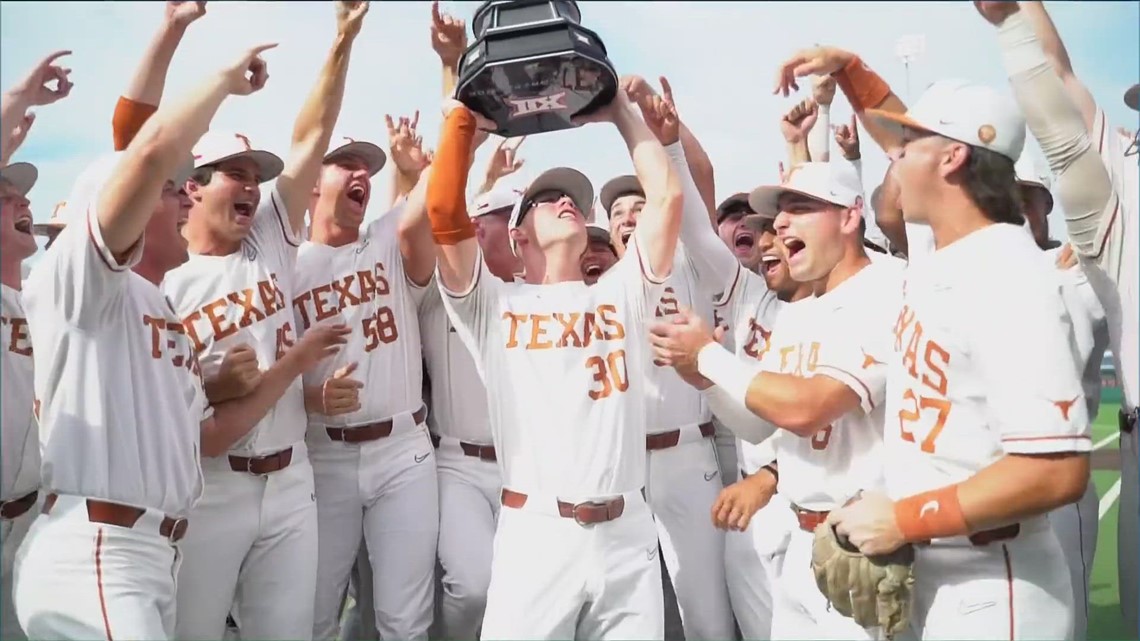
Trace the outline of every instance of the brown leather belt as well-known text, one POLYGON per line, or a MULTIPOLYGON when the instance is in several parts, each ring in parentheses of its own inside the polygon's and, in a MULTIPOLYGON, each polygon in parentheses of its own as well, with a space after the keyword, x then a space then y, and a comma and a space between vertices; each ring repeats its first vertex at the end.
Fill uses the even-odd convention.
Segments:
MULTIPOLYGON (((575 504, 563 501, 557 501, 558 514, 564 518, 574 519, 578 524, 583 526, 612 521, 623 515, 625 504, 624 496, 604 501, 592 501, 575 504)), ((503 488, 501 494, 502 505, 515 509, 520 509, 524 507, 528 499, 528 495, 503 488)))
MULTIPOLYGON (((390 436, 395 422, 391 419, 383 421, 349 428, 333 427, 327 427, 326 431, 331 440, 352 444, 375 441, 390 436)), ((426 407, 422 407, 413 414, 414 423, 419 424, 426 420, 427 411, 426 407)))
MULTIPOLYGON (((493 445, 482 445, 460 441, 459 444, 462 451, 466 456, 477 458, 484 461, 493 462, 497 461, 496 451, 493 445)), ((433 446, 438 449, 441 439, 437 434, 431 434, 433 446)))
POLYGON ((0 518, 7 519, 16 519, 28 512, 35 503, 38 497, 38 491, 34 491, 22 497, 8 501, 0 502, 0 518))
MULTIPOLYGON (((650 434, 646 436, 646 449, 650 451, 672 448, 678 445, 680 441, 681 429, 655 434, 650 434)), ((699 425, 699 430, 702 437, 705 438, 713 437, 715 433, 715 428, 712 422, 708 422, 699 425)))
MULTIPOLYGON (((126 528, 133 528, 141 517, 146 513, 145 509, 104 501, 89 498, 85 500, 89 521, 126 528)), ((172 542, 176 542, 183 538, 188 528, 188 520, 184 518, 176 518, 165 516, 162 521, 159 528, 159 534, 172 542)), ((45 515, 50 513, 58 498, 58 494, 52 493, 47 495, 42 511, 45 515)))
MULTIPOLYGON (((1020 534, 1020 524, 1015 524, 1011 525, 984 531, 976 532, 968 537, 971 544, 975 546, 984 546, 992 543, 1014 539, 1020 534)), ((920 541, 915 545, 923 546, 930 545, 931 541, 920 541)))
POLYGON ((292 447, 269 455, 257 457, 245 457, 232 455, 228 457, 231 469, 236 472, 242 472, 260 476, 276 472, 287 467, 291 464, 293 448, 292 447))

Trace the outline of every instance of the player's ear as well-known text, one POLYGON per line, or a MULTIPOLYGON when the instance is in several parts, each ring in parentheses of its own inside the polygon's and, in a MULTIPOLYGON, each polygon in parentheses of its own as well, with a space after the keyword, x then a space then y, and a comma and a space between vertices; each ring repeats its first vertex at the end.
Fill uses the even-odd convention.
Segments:
POLYGON ((855 234, 860 233, 860 228, 863 218, 862 198, 858 196, 855 203, 852 207, 843 209, 841 217, 841 232, 846 235, 855 234))
POLYGON ((509 230, 510 239, 516 243, 516 245, 523 243, 527 240, 527 236, 525 232, 520 228, 517 227, 509 230))

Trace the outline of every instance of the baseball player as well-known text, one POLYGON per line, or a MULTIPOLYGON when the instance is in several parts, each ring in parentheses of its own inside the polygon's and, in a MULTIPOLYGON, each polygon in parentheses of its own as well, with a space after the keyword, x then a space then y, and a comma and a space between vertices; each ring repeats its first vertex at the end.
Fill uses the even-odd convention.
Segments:
POLYGON ((868 109, 867 116, 899 135, 905 144, 895 166, 903 211, 908 219, 930 225, 938 250, 907 271, 893 332, 886 414, 899 420, 888 422, 885 437, 887 494, 866 491, 856 502, 832 513, 828 521, 865 554, 888 553, 909 542, 917 554, 911 629, 920 638, 1069 638, 1073 623, 1071 586, 1061 549, 1044 515, 1081 497, 1088 481, 1089 425, 1077 368, 1070 346, 1072 330, 1054 269, 1042 269, 1040 251, 1024 229, 1014 193, 1014 161, 1023 149, 1025 122, 1012 101, 991 89, 958 81, 933 84, 906 114, 868 109))
MULTIPOLYGON (((327 153, 311 206, 311 241, 300 245, 294 279, 294 315, 299 334, 329 322, 345 323, 353 330, 344 351, 303 375, 310 421, 306 440, 314 471, 318 518, 318 561, 314 639, 332 640, 338 637, 342 601, 363 535, 371 562, 376 629, 382 639, 426 639, 432 617, 434 568, 439 521, 436 469, 422 394, 422 361, 417 306, 433 273, 435 253, 429 237, 417 248, 411 226, 427 227, 424 205, 425 178, 400 206, 361 228, 371 196, 371 179, 385 164, 386 156, 378 145, 346 137, 327 153), (361 395, 365 381, 383 381, 361 395)), ((405 124, 398 129, 389 121, 393 158, 399 172, 418 175, 427 161, 408 147, 415 133, 405 124)))
POLYGON ((581 260, 583 277, 586 284, 592 285, 615 265, 619 259, 609 230, 599 224, 591 223, 587 229, 588 234, 586 250, 583 252, 581 260))
MULTIPOLYGON (((502 485, 499 462, 493 439, 485 388, 476 363, 449 320, 438 287, 430 287, 420 312, 420 329, 431 386, 431 414, 428 419, 437 448, 437 466, 439 470, 440 531, 438 551, 442 585, 439 626, 442 639, 477 639, 491 579, 492 544, 500 508, 502 485)), ((508 189, 495 188, 476 197, 469 210, 484 260, 492 276, 509 283, 522 268, 510 247, 508 222, 520 194, 508 189)))
MULTIPOLYGON (((686 639, 725 639, 734 636, 732 613, 724 573, 724 536, 706 517, 721 489, 711 415, 699 393, 683 382, 670 368, 654 366, 646 371, 647 450, 645 496, 654 515, 665 563, 671 577, 686 639)), ((653 316, 660 318, 672 318, 682 307, 695 308, 711 321, 712 297, 702 292, 728 292, 732 281, 711 269, 702 270, 687 254, 686 247, 679 247, 663 294, 653 316)), ((602 187, 598 202, 608 214, 611 241, 620 262, 647 201, 637 175, 614 178, 602 187)), ((686 209, 694 210, 681 215, 701 220, 708 227, 708 215, 688 168, 680 139, 679 126, 669 95, 668 106, 658 97, 659 112, 645 102, 641 113, 666 150, 675 172, 681 180, 686 209)))
POLYGON ((0 394, 2 481, 0 488, 0 539, 3 543, 2 582, 0 587, 0 636, 5 639, 24 639, 24 635, 17 621, 12 601, 12 566, 15 554, 34 517, 40 483, 40 456, 34 410, 32 347, 29 327, 21 297, 23 261, 34 254, 37 248, 32 232, 32 217, 27 196, 39 176, 36 168, 28 163, 15 163, 0 168, 0 302, 0 394))
POLYGON ((649 366, 643 336, 672 267, 682 199, 679 181, 659 143, 635 112, 624 91, 588 120, 613 122, 626 143, 648 200, 625 257, 592 287, 582 283, 580 259, 587 242, 585 214, 594 199, 589 181, 577 171, 562 168, 545 171, 529 185, 511 213, 511 243, 524 265, 525 283, 504 283, 486 270, 464 202, 471 144, 477 127, 492 128, 456 101, 445 101, 445 123, 428 190, 428 211, 440 259, 437 273, 447 315, 474 358, 487 386, 491 427, 504 484, 482 635, 485 639, 524 638, 663 638, 662 593, 657 534, 642 491, 645 480, 645 416, 640 367, 649 366))
MULTIPOLYGON (((1065 213, 1069 238, 1100 298, 1107 315, 1111 349, 1124 394, 1120 416, 1121 489, 1118 522, 1118 564, 1121 607, 1127 628, 1140 634, 1137 546, 1125 543, 1139 540, 1140 509, 1137 505, 1140 482, 1137 474, 1140 440, 1136 432, 1137 408, 1140 398, 1140 359, 1136 336, 1140 334, 1138 289, 1140 285, 1138 200, 1138 171, 1135 159, 1135 139, 1111 131, 1105 114, 1073 70, 1064 46, 1044 7, 1039 3, 1001 7, 993 3, 981 3, 982 16, 997 26, 1004 64, 1020 106, 1056 180, 1056 193, 1065 213)), ((1136 110, 1138 90, 1134 87, 1125 93, 1125 104, 1136 110)))
MULTIPOLYGON (((847 163, 804 163, 794 168, 784 185, 759 187, 748 196, 752 210, 775 219, 774 225, 793 280, 812 283, 816 296, 781 308, 760 360, 760 372, 713 342, 706 325, 689 313, 683 323, 655 325, 652 336, 656 357, 669 362, 707 389, 724 404, 746 407, 773 427, 789 432, 780 436, 775 446, 778 492, 790 503, 800 526, 791 532, 773 601, 771 638, 869 638, 872 634, 832 609, 817 587, 810 566, 813 532, 832 510, 841 506, 860 488, 881 488, 882 467, 881 454, 887 335, 881 328, 887 326, 901 271, 897 265, 871 262, 864 250, 859 225, 862 215, 862 193, 857 174, 847 163), (712 384, 692 376, 693 367, 712 384)), ((751 432, 740 435, 756 443, 767 435, 751 432)), ((728 428, 736 423, 725 417, 728 428)))
POLYGON ((24 300, 30 325, 36 327, 32 340, 44 492, 43 515, 34 522, 15 560, 14 601, 21 626, 30 638, 172 638, 174 633, 175 579, 179 557, 177 545, 187 530, 186 517, 203 489, 198 447, 202 435, 218 428, 205 398, 192 341, 158 287, 166 272, 186 259, 186 245, 178 233, 189 206, 178 186, 190 170, 190 150, 226 96, 250 94, 264 86, 263 46, 244 53, 237 63, 214 75, 186 100, 159 111, 126 151, 99 159, 79 177, 62 218, 70 223, 30 275, 24 300))
MULTIPOLYGON (((208 389, 228 350, 245 344, 265 371, 254 393, 234 399, 236 392, 216 386, 211 402, 231 401, 242 409, 247 420, 228 431, 202 435, 206 489, 193 515, 196 525, 183 544, 185 555, 178 577, 178 635, 183 638, 220 638, 232 605, 243 639, 307 638, 312 635, 317 563, 317 521, 313 475, 304 440, 306 429, 304 393, 295 358, 288 357, 297 340, 292 311, 295 260, 304 218, 340 108, 351 45, 361 26, 368 3, 337 2, 338 35, 320 75, 297 120, 288 164, 270 152, 255 149, 245 135, 210 132, 195 148, 195 172, 186 185, 194 206, 183 232, 189 242, 190 261, 168 274, 163 284, 202 362, 208 389), (276 178, 263 197, 258 186, 276 178)), ((325 324, 314 340, 330 334, 343 343, 353 329, 343 324, 325 324)))

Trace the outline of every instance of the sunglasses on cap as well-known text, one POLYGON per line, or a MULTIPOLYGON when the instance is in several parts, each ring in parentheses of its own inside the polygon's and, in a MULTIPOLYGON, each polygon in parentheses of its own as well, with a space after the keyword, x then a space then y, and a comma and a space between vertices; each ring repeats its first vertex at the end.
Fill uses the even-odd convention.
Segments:
POLYGON ((525 202, 517 224, 521 224, 522 221, 529 212, 536 207, 543 204, 554 204, 560 201, 564 197, 571 197, 564 192, 559 190, 545 190, 536 194, 525 202))

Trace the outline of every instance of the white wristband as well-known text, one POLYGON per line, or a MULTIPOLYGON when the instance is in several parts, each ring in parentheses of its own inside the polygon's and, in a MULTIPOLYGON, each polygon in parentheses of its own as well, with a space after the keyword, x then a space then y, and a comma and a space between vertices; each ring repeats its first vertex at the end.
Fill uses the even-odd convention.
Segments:
POLYGON ((710 380, 724 391, 734 401, 745 407, 748 389, 754 377, 754 372, 747 364, 715 342, 711 342, 700 350, 697 360, 698 372, 710 380))

